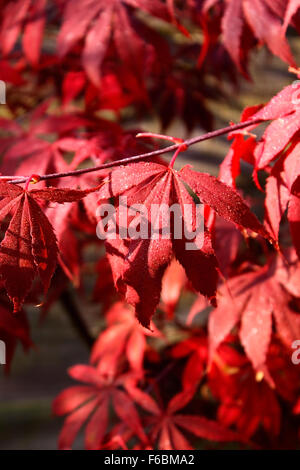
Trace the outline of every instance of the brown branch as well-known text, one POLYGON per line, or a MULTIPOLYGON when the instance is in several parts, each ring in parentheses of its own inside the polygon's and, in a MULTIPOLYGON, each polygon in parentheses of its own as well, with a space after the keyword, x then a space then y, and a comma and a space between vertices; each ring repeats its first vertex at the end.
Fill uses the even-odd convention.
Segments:
POLYGON ((70 319, 72 324, 79 335, 87 345, 90 350, 95 340, 88 330, 87 326, 83 320, 79 310, 71 294, 67 289, 61 295, 59 300, 68 316, 70 319))
MULTIPOLYGON (((76 176, 109 168, 134 162, 141 160, 150 158, 170 152, 175 151, 180 147, 184 145, 188 147, 197 143, 223 135, 231 132, 261 123, 262 119, 250 119, 250 120, 238 123, 238 124, 228 126, 224 128, 201 135, 167 147, 146 153, 110 162, 98 166, 65 172, 42 175, 39 175, 39 181, 44 180, 48 180, 72 176, 76 176)), ((29 177, 24 176, 10 180, 9 182, 17 184, 26 183, 29 177)), ((0 179, 7 179, 10 177, 2 176, 0 179)))

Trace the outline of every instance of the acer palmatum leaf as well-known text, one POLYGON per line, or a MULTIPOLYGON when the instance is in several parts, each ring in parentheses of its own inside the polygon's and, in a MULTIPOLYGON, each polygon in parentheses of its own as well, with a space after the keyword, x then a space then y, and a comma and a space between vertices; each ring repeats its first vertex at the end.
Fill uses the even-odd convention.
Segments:
POLYGON ((281 418, 281 411, 275 389, 270 387, 268 383, 256 374, 246 356, 242 354, 234 347, 235 343, 226 342, 221 345, 209 372, 209 385, 213 396, 219 400, 217 416, 220 423, 227 427, 231 426, 235 426, 237 430, 245 436, 252 437, 261 425, 270 435, 278 435, 280 430, 281 418))
POLYGON ((284 36, 285 31, 287 26, 290 22, 292 16, 296 12, 300 5, 296 6, 294 0, 288 2, 276 2, 265 0, 230 0, 225 3, 225 9, 221 24, 223 36, 222 40, 231 57, 241 72, 247 75, 246 69, 247 63, 247 47, 244 38, 246 30, 248 37, 248 43, 251 44, 249 39, 252 35, 261 43, 265 43, 272 53, 278 56, 284 61, 292 65, 294 61, 288 44, 284 36), (282 20, 285 15, 285 19, 284 27, 282 24, 282 20), (288 3, 288 9, 285 14, 286 3, 288 3))
POLYGON ((161 450, 181 450, 194 449, 183 432, 188 432, 197 437, 214 441, 226 442, 231 441, 244 441, 243 437, 219 424, 218 422, 196 415, 179 414, 178 411, 186 406, 191 400, 195 392, 194 387, 175 394, 166 407, 161 406, 148 394, 136 387, 129 386, 127 388, 134 401, 140 405, 145 410, 152 415, 146 418, 145 423, 150 429, 150 440, 153 444, 154 448, 161 450))
POLYGON ((110 411, 111 403, 118 419, 122 422, 137 436, 143 441, 147 441, 139 416, 133 401, 124 388, 128 379, 126 374, 115 377, 108 377, 102 374, 94 367, 85 365, 77 365, 69 368, 69 375, 74 379, 82 382, 87 385, 78 385, 66 389, 57 396, 53 403, 53 410, 56 415, 68 415, 65 420, 62 430, 59 437, 59 449, 70 449, 80 429, 88 421, 85 430, 85 447, 89 450, 96 450, 101 449, 102 443, 109 428, 110 418, 110 411))
POLYGON ((107 328, 100 333, 92 348, 91 358, 91 362, 96 365, 99 372, 105 375, 115 375, 119 366, 119 361, 125 356, 132 370, 138 374, 143 376, 143 363, 145 351, 147 346, 146 339, 147 336, 158 337, 162 336, 153 323, 151 325, 152 332, 144 328, 136 321, 132 307, 120 302, 116 302, 106 314, 107 328))
POLYGON ((36 200, 61 203, 79 200, 95 189, 87 190, 60 189, 56 188, 35 189, 31 191, 27 191, 16 185, 0 182, 0 195, 2 199, 0 203, 0 220, 2 221, 11 213, 13 214, 0 246, 0 274, 3 280, 5 288, 14 306, 14 312, 19 311, 21 306, 30 290, 35 277, 39 277, 45 293, 47 291, 56 266, 58 252, 56 238, 50 223, 36 200))
POLYGON ((241 322, 239 333, 242 344, 248 357, 257 371, 265 373, 268 380, 273 383, 265 367, 267 354, 271 339, 272 331, 272 318, 274 318, 278 335, 287 346, 291 345, 293 341, 299 337, 300 331, 300 320, 296 312, 291 309, 290 302, 293 296, 300 297, 300 278, 299 263, 288 267, 277 255, 267 265, 257 271, 249 272, 231 278, 224 287, 220 296, 218 307, 210 313, 209 322, 210 361, 212 361, 219 345, 236 325, 241 322))
POLYGON ((299 151, 300 147, 298 143, 293 143, 288 149, 282 157, 274 165, 266 182, 265 213, 266 224, 276 240, 278 240, 280 223, 287 208, 287 218, 289 222, 291 237, 298 256, 300 259, 300 241, 299 237, 300 223, 300 195, 297 188, 300 172, 300 166, 299 151))
POLYGON ((298 81, 285 88, 270 100, 268 104, 252 116, 253 119, 272 120, 265 131, 254 152, 255 163, 256 169, 263 169, 279 155, 286 147, 300 129, 299 122, 300 111, 299 106, 299 101, 300 85, 298 81))
MULTIPOLYGON (((99 191, 100 201, 121 195, 128 196, 128 205, 142 203, 147 209, 147 225, 159 223, 160 232, 165 226, 168 220, 170 206, 174 203, 179 204, 184 217, 186 204, 192 209, 191 214, 183 219, 183 224, 190 230, 195 230, 196 218, 196 205, 185 185, 188 185, 199 198, 201 202, 211 206, 221 217, 270 239, 270 236, 236 191, 210 175, 185 168, 178 172, 169 167, 156 163, 142 162, 124 166, 112 171, 108 180, 99 191), (163 209, 159 219, 151 218, 151 207, 154 203, 163 209)), ((217 261, 211 243, 211 234, 205 227, 200 247, 197 234, 194 240, 197 248, 193 250, 185 250, 187 240, 184 235, 180 238, 175 238, 172 227, 167 237, 163 237, 161 232, 157 238, 140 239, 125 239, 118 236, 106 240, 107 253, 111 264, 115 285, 124 296, 127 302, 135 306, 137 317, 144 326, 148 327, 150 319, 160 299, 162 277, 172 257, 173 253, 184 268, 189 279, 196 290, 212 300, 215 296, 217 280, 217 261)), ((128 223, 139 223, 142 216, 138 215, 130 217, 128 223)))
POLYGON ((208 359, 208 344, 207 337, 203 335, 193 335, 189 338, 180 342, 173 348, 171 353, 172 357, 177 358, 187 357, 187 360, 182 377, 182 386, 183 390, 195 389, 199 384, 203 378, 208 359))
POLYGON ((34 65, 38 65, 46 17, 46 0, 18 0, 16 1, 8 1, 2 11, 2 16, 3 20, 1 26, 0 42, 2 51, 4 55, 8 55, 12 50, 24 26, 23 37, 23 47, 25 55, 29 62, 34 65))
POLYGON ((177 260, 173 259, 168 267, 165 272, 164 276, 162 280, 161 301, 162 301, 160 306, 166 313, 169 318, 173 317, 175 310, 180 298, 182 291, 187 284, 187 278, 183 267, 177 260))
POLYGON ((83 66, 89 78, 95 85, 99 86, 101 74, 101 67, 112 39, 118 54, 123 62, 137 74, 142 76, 149 45, 147 41, 151 41, 150 28, 146 36, 146 43, 142 37, 143 28, 139 20, 132 14, 133 10, 142 10, 166 20, 170 19, 166 6, 158 0, 153 1, 137 0, 116 0, 109 2, 102 0, 69 0, 64 4, 63 24, 58 36, 58 53, 62 58, 80 39, 85 38, 85 44, 82 59, 83 66))
MULTIPOLYGON (((236 179, 240 173, 240 161, 243 160, 252 165, 255 165, 254 153, 257 143, 255 135, 250 133, 248 129, 245 133, 242 129, 241 131, 236 131, 228 134, 228 140, 234 139, 228 152, 220 166, 219 179, 230 186, 236 188, 236 179)), ((262 107, 264 105, 255 105, 257 106, 246 107, 241 114, 241 122, 247 121, 253 117, 262 107)))

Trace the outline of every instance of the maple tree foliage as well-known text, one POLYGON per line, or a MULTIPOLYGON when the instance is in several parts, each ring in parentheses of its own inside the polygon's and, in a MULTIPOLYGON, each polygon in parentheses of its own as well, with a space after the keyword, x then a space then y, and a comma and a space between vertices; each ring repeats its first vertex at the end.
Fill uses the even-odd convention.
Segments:
POLYGON ((62 391, 53 401, 53 414, 65 417, 57 444, 61 450, 78 446, 77 436, 83 431, 85 449, 185 450, 203 448, 299 448, 300 442, 300 116, 300 83, 293 43, 300 31, 300 0, 72 0, 0 0, 0 79, 6 83, 6 103, 0 104, 0 340, 6 345, 6 373, 13 372, 14 354, 19 343, 25 352, 35 349, 30 334, 30 319, 39 315, 47 322, 47 313, 61 304, 60 315, 67 314, 90 350, 89 363, 71 366, 67 373, 78 383, 62 391), (251 58, 262 47, 290 67, 292 81, 267 102, 245 107, 238 123, 229 122, 226 128, 216 130, 215 117, 219 102, 232 104, 226 88, 236 89, 242 78, 250 79, 251 58), (217 177, 186 164, 178 165, 179 152, 183 162, 191 145, 224 135, 228 136, 228 151, 219 166, 217 177), (153 122, 165 133, 174 120, 181 136, 171 137, 141 129, 153 122), (109 204, 115 216, 108 220, 101 210, 109 204), (203 208, 201 232, 197 231, 199 205, 203 208), (169 147, 159 145, 157 138, 169 140, 169 147), (152 235, 153 228, 155 236, 140 237, 143 229, 152 235), (174 207, 181 209, 179 220, 174 207), (163 156, 170 152, 171 162, 163 156), (96 311, 91 321, 89 311, 96 311))

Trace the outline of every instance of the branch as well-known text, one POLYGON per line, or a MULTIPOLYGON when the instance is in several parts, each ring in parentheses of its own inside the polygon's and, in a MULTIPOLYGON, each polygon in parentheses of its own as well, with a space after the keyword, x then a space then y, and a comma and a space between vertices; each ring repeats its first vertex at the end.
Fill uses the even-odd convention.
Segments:
MULTIPOLYGON (((44 175, 39 175, 39 181, 80 175, 97 171, 142 160, 147 159, 167 153, 176 150, 184 145, 188 147, 197 143, 223 135, 241 129, 261 123, 262 119, 250 119, 250 120, 238 123, 238 124, 228 126, 224 128, 209 132, 204 134, 164 148, 138 155, 110 162, 97 166, 65 172, 48 174, 44 175)), ((29 177, 27 176, 16 178, 11 180, 6 176, 0 176, 0 180, 2 179, 9 180, 8 182, 17 184, 26 183, 29 177)))
POLYGON ((90 349, 94 343, 94 339, 88 330, 87 326, 83 320, 80 313, 78 308, 72 296, 68 290, 65 290, 60 297, 60 301, 71 321, 74 327, 80 336, 90 349))

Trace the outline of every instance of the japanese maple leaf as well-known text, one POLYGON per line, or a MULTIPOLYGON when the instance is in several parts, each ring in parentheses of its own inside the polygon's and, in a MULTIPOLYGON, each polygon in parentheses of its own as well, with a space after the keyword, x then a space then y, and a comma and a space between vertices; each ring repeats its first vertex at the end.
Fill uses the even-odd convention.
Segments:
POLYGON ((226 221, 222 220, 221 218, 217 218, 215 228, 215 249, 216 255, 220 268, 221 272, 226 276, 230 272, 231 266, 233 262, 236 258, 238 254, 239 248, 243 239, 241 232, 237 230, 234 226, 226 221))
POLYGON ((145 419, 145 424, 150 429, 149 434, 150 440, 153 444, 154 448, 161 450, 184 450, 193 449, 193 448, 183 432, 187 432, 203 439, 225 442, 242 440, 241 436, 224 427, 215 421, 200 416, 183 414, 177 412, 186 406, 192 398, 194 393, 194 389, 190 389, 179 393, 172 398, 166 407, 160 407, 152 397, 138 388, 129 385, 128 390, 133 399, 145 410, 153 415, 145 419))
POLYGON ((4 174, 9 174, 13 171, 16 176, 29 175, 37 171, 41 174, 53 173, 67 170, 67 165, 56 143, 50 143, 43 140, 29 137, 22 137, 19 142, 15 142, 7 151, 4 155, 1 167, 4 174))
MULTIPOLYGON (((252 35, 261 43, 266 44, 272 53, 278 56, 284 61, 290 64, 294 65, 294 61, 288 44, 284 36, 284 32, 292 17, 296 12, 300 5, 296 8, 294 0, 287 1, 283 0, 276 1, 268 0, 227 0, 221 4, 225 4, 225 8, 221 23, 223 38, 222 36, 223 43, 230 55, 232 59, 241 71, 246 74, 245 53, 244 49, 247 47, 247 42, 251 44, 248 36, 252 35), (285 18, 285 22, 283 26, 283 18, 285 18)), ((209 6, 221 2, 216 1, 210 2, 209 6)))
POLYGON ((191 388, 195 388, 200 382, 203 377, 208 358, 208 345, 207 338, 203 335, 195 335, 179 343, 171 350, 172 357, 177 358, 186 357, 188 358, 185 366, 182 378, 182 386, 183 390, 187 390, 191 388))
POLYGON ((273 383, 266 368, 266 357, 272 334, 272 318, 274 316, 277 332, 282 341, 289 346, 300 335, 300 319, 296 312, 291 309, 289 303, 293 296, 300 297, 299 268, 298 264, 288 267, 276 256, 265 266, 255 271, 245 273, 231 278, 221 291, 218 307, 210 313, 209 322, 210 360, 212 360, 217 349, 220 344, 230 332, 234 326, 241 322, 239 333, 242 345, 254 368, 260 373, 265 373, 268 380, 273 383))
POLYGON ((216 89, 212 90, 203 79, 203 74, 201 70, 195 69, 186 74, 184 70, 179 70, 174 74, 164 74, 160 80, 155 80, 152 92, 153 99, 158 103, 159 111, 159 117, 161 121, 162 129, 167 129, 177 116, 184 122, 188 131, 192 131, 197 124, 206 129, 211 130, 213 123, 213 118, 211 113, 204 98, 212 96, 216 93, 216 89))
POLYGON ((106 314, 107 327, 99 336, 93 346, 91 357, 91 363, 98 363, 97 367, 101 374, 114 375, 118 368, 120 359, 125 356, 129 363, 132 370, 139 374, 143 374, 143 363, 144 355, 147 345, 146 340, 146 336, 158 337, 161 336, 154 324, 151 325, 152 333, 145 329, 136 322, 132 309, 121 302, 116 302, 106 314))
MULTIPOLYGON (((80 93, 84 94, 85 104, 86 109, 90 112, 97 111, 100 109, 107 110, 111 110, 118 114, 122 108, 126 107, 135 101, 135 104, 141 103, 149 105, 148 97, 145 92, 145 88, 140 84, 139 76, 135 75, 125 62, 109 61, 103 63, 101 71, 101 87, 97 86, 93 83, 89 81, 84 71, 71 71, 64 76, 62 87, 62 96, 63 105, 67 105, 71 100, 76 98, 80 93)), ((161 67, 160 61, 154 57, 149 67, 148 74, 153 74, 157 65, 161 67)))
POLYGON ((209 371, 209 385, 213 394, 220 402, 218 409, 218 420, 225 426, 230 426, 234 425, 238 431, 250 438, 257 430, 261 424, 270 435, 278 435, 280 430, 281 418, 281 409, 275 392, 263 378, 255 373, 250 363, 247 358, 235 349, 233 344, 227 343, 223 343, 220 347, 213 363, 209 371))
POLYGON ((68 415, 65 421, 59 437, 59 449, 70 449, 81 427, 88 421, 85 431, 85 447, 89 450, 100 449, 107 433, 110 419, 109 415, 111 403, 115 413, 120 420, 128 426, 133 432, 137 436, 143 441, 148 441, 144 432, 140 421, 139 416, 132 399, 124 389, 129 376, 121 375, 115 378, 105 376, 92 366, 82 365, 77 365, 72 367, 68 371, 69 375, 74 379, 87 384, 73 386, 61 392, 53 402, 53 410, 56 415, 68 415))
POLYGON ((27 59, 31 64, 38 65, 46 17, 46 6, 47 0, 18 0, 16 1, 8 1, 2 11, 2 19, 0 39, 1 49, 4 56, 6 56, 12 51, 17 40, 22 30, 23 30, 23 35, 22 42, 25 55, 27 59))
POLYGON ((14 306, 14 312, 18 312, 31 287, 35 277, 39 277, 45 293, 47 291, 56 265, 58 252, 55 234, 50 223, 36 200, 61 203, 77 201, 87 194, 92 190, 57 189, 57 188, 34 189, 30 191, 24 190, 19 186, 3 182, 0 182, 0 221, 12 214, 10 222, 0 246, 0 274, 3 280, 6 291, 14 306))
MULTIPOLYGON (((261 138, 259 139, 248 131, 259 125, 258 123, 246 129, 229 134, 228 138, 234 138, 232 145, 220 168, 220 178, 229 185, 234 186, 236 177, 240 174, 240 160, 242 159, 253 165, 255 170, 268 169, 268 167, 276 158, 285 158, 288 144, 297 145, 297 136, 300 129, 299 122, 300 113, 299 102, 300 85, 298 81, 286 87, 274 97, 263 107, 254 107, 246 108, 242 115, 241 120, 244 121, 249 119, 265 121, 271 120, 272 122, 268 125, 261 138)), ((296 150, 290 157, 290 161, 294 162, 296 177, 299 173, 296 163, 298 159, 296 150)))
POLYGON ((187 280, 184 268, 182 266, 176 259, 173 259, 170 264, 166 270, 164 275, 162 279, 161 302, 160 308, 161 308, 165 311, 168 318, 172 318, 173 316, 182 291, 187 284, 187 280))
MULTIPOLYGON (((50 101, 45 101, 35 109, 31 116, 29 127, 25 129, 20 125, 10 120, 2 120, 1 124, 10 135, 2 140, 0 145, 3 146, 3 156, 1 164, 1 170, 4 174, 27 175, 35 173, 43 174, 64 171, 68 168, 63 156, 63 151, 73 152, 72 144, 68 148, 64 138, 60 142, 60 137, 73 133, 83 126, 91 126, 92 122, 87 119, 73 114, 68 114, 61 116, 47 115, 46 112, 50 105, 50 101), (45 140, 44 136, 49 134, 54 141, 50 141, 45 140)), ((80 139, 77 144, 77 149, 80 144, 80 139)))
POLYGON ((260 139, 248 131, 259 125, 257 123, 244 130, 231 133, 228 137, 234 139, 230 149, 220 168, 220 179, 235 188, 235 180, 240 172, 240 164, 241 158, 254 166, 253 177, 258 186, 257 171, 265 168, 271 175, 268 179, 266 188, 267 196, 265 205, 266 209, 266 222, 277 240, 279 223, 288 203, 290 207, 289 212, 289 219, 292 220, 291 230, 295 245, 298 249, 296 232, 300 229, 297 224, 299 217, 299 206, 298 201, 299 195, 296 190, 297 179, 300 177, 298 137, 299 128, 299 99, 300 87, 298 81, 280 91, 265 107, 257 110, 257 107, 246 108, 242 115, 241 120, 258 119, 263 121, 272 120, 260 139), (270 169, 270 164, 277 159, 276 165, 270 169))
POLYGON ((72 217, 77 215, 78 209, 76 203, 64 204, 58 207, 54 207, 52 206, 48 207, 45 213, 54 230, 56 236, 58 251, 59 249, 58 261, 65 273, 75 286, 79 286, 80 282, 80 247, 72 226, 72 217))
POLYGON ((280 223, 287 208, 287 216, 290 227, 290 232, 292 237, 293 243, 299 258, 300 258, 300 241, 299 237, 300 223, 300 187, 299 183, 300 175, 300 162, 299 155, 300 147, 299 143, 295 143, 288 148, 282 159, 277 162, 272 169, 270 175, 267 179, 266 184, 265 213, 266 224, 276 240, 278 239, 280 223))
MULTIPOLYGON (((144 326, 148 327, 150 319, 159 301, 163 275, 174 254, 184 268, 193 288, 214 301, 217 279, 217 262, 211 244, 211 236, 207 228, 200 234, 194 237, 194 250, 185 250, 186 234, 179 238, 174 235, 174 227, 166 234, 162 233, 169 219, 169 206, 176 202, 180 208, 184 226, 190 232, 195 229, 196 219, 196 205, 188 191, 186 185, 198 196, 201 202, 210 206, 224 218, 241 226, 269 238, 266 231, 236 191, 230 188, 211 175, 196 172, 186 167, 179 172, 160 164, 148 162, 142 162, 121 167, 112 172, 108 180, 99 191, 100 201, 121 195, 128 197, 128 205, 143 203, 147 210, 148 215, 138 213, 129 220, 130 224, 136 225, 144 223, 149 229, 156 228, 156 236, 146 239, 137 237, 125 238, 118 233, 113 237, 107 237, 106 243, 107 253, 112 269, 115 284, 119 292, 124 295, 127 302, 135 306, 137 317, 144 326), (161 208, 160 214, 151 214, 152 206, 161 208), (185 205, 192 210, 187 218, 185 205)), ((120 204, 116 209, 120 216, 120 204)))
MULTIPOLYGON (((94 191, 87 190, 81 207, 81 199, 68 204, 63 204, 56 206, 49 205, 46 210, 45 213, 53 228, 57 239, 57 244, 59 252, 58 261, 65 273, 77 288, 80 283, 80 274, 82 266, 82 256, 83 241, 77 236, 79 232, 86 233, 88 229, 84 222, 86 218, 89 223, 89 216, 93 215, 92 233, 95 234, 95 215, 97 204, 95 197, 93 198, 94 191)), ((67 177, 67 185, 70 187, 92 188, 98 186, 101 179, 92 175, 89 174, 78 177, 67 177)), ((57 188, 66 186, 65 179, 60 179, 57 184, 57 188)), ((70 166, 66 166, 66 171, 70 170, 70 166)))
POLYGON ((149 147, 147 147, 138 139, 136 139, 136 135, 139 131, 137 129, 129 130, 124 130, 116 123, 104 119, 100 119, 94 122, 94 129, 82 135, 74 137, 72 136, 61 138, 55 142, 55 149, 70 152, 74 152, 74 156, 71 163, 71 168, 76 168, 84 161, 92 159, 98 165, 109 160, 120 159, 120 155, 125 158, 149 151, 149 147))
MULTIPOLYGON (((220 180, 232 187, 236 189, 236 179, 240 174, 241 160, 242 160, 254 166, 255 165, 254 152, 257 144, 256 135, 252 134, 248 131, 240 130, 228 134, 228 140, 234 139, 228 152, 220 166, 219 176, 220 180)), ((240 120, 242 122, 249 120, 257 112, 261 109, 262 105, 257 106, 246 107, 242 113, 240 120)))
MULTIPOLYGON (((46 114, 50 104, 48 100, 36 108, 30 120, 29 128, 25 128, 12 120, 0 119, 1 127, 6 131, 8 135, 0 139, 0 150, 4 151, 1 165, 2 174, 27 175, 34 173, 44 174, 69 171, 76 168, 87 160, 91 160, 98 165, 108 160, 119 159, 121 154, 124 158, 140 153, 144 153, 149 150, 140 140, 136 139, 137 129, 124 130, 116 123, 103 119, 89 119, 83 116, 67 113, 62 116, 46 114), (85 130, 79 133, 78 128, 85 130), (67 159, 64 158, 67 153, 67 159)), ((87 179, 86 175, 80 178, 87 179)), ((67 183, 72 182, 71 177, 67 183)))
POLYGON ((12 316, 9 307, 6 300, 1 298, 0 309, 0 340, 4 342, 6 350, 5 353, 6 358, 5 371, 7 373, 9 372, 12 359, 16 348, 19 341, 26 352, 33 344, 30 337, 29 326, 25 312, 21 311, 17 317, 12 316))
POLYGON ((300 84, 298 81, 286 87, 280 92, 272 98, 268 104, 251 116, 251 119, 260 119, 263 121, 272 120, 265 131, 262 137, 258 142, 253 154, 256 169, 261 169, 265 168, 276 158, 281 154, 290 142, 292 142, 300 128, 299 123, 300 110, 299 103, 300 84))
POLYGON ((148 42, 153 42, 154 31, 142 24, 137 18, 132 15, 132 10, 139 9, 166 20, 170 19, 165 5, 158 0, 115 0, 108 2, 104 0, 69 0, 65 2, 63 17, 63 24, 58 37, 58 52, 61 58, 81 39, 86 38, 82 58, 83 65, 89 78, 95 85, 99 85, 101 66, 112 38, 121 60, 134 70, 136 74, 140 75, 145 65, 145 56, 149 47, 142 39, 144 33, 148 42))

